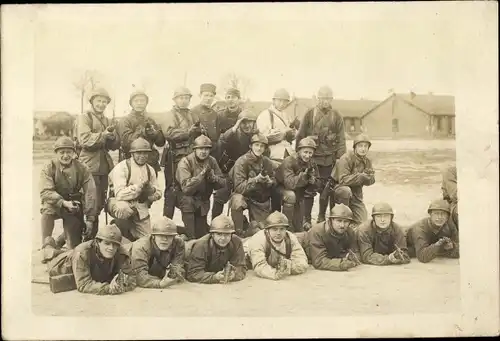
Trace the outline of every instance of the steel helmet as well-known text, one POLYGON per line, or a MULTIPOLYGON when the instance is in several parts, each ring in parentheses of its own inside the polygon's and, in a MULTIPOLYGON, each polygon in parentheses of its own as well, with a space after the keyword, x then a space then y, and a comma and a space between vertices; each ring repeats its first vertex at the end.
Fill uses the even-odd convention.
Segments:
POLYGON ((354 138, 353 143, 353 149, 359 143, 363 142, 367 142, 370 148, 372 144, 367 134, 361 133, 354 138))
POLYGON ((179 87, 175 89, 173 99, 177 98, 177 97, 186 95, 192 97, 192 94, 190 90, 186 87, 179 87))
POLYGON ((374 204, 374 205, 372 209, 372 216, 379 214, 389 214, 394 215, 394 213, 392 208, 388 203, 382 202, 381 202, 374 204))
POLYGON ((298 150, 302 148, 309 148, 316 149, 317 147, 317 146, 314 140, 310 138, 303 138, 299 143, 297 147, 297 151, 298 150))
POLYGON ((130 153, 139 152, 152 152, 151 145, 148 141, 141 137, 140 137, 136 139, 131 143, 130 152, 130 153))
POLYGON ((208 137, 205 135, 200 135, 194 140, 192 149, 203 148, 212 148, 212 142, 209 137, 208 137))
POLYGON ((429 213, 434 210, 439 210, 447 212, 449 215, 451 211, 450 209, 450 205, 447 201, 442 199, 438 199, 431 202, 428 208, 428 213, 429 213))
POLYGON ((174 236, 178 234, 177 231, 177 227, 174 221, 167 217, 163 216, 162 217, 157 219, 153 224, 152 226, 152 230, 151 234, 153 235, 157 235, 174 236))
POLYGON ((328 218, 341 218, 348 219, 354 222, 352 210, 347 206, 343 204, 336 204, 331 210, 328 216, 328 218))
POLYGON ((68 148, 74 150, 72 151, 76 151, 74 141, 70 138, 66 136, 62 136, 57 139, 54 144, 54 152, 55 152, 60 149, 64 148, 68 148))
POLYGON ((141 95, 146 97, 146 100, 148 103, 149 99, 149 98, 146 93, 142 90, 136 90, 130 94, 129 101, 130 106, 132 101, 136 96, 141 96, 141 95))
POLYGON ((264 144, 267 145, 269 144, 267 137, 260 133, 256 133, 258 134, 254 134, 251 139, 251 144, 259 142, 264 144))
POLYGON ((212 233, 226 233, 230 234, 235 232, 235 228, 234 223, 231 218, 225 215, 219 215, 212 220, 209 232, 212 233))
POLYGON ((243 119, 251 121, 256 121, 258 116, 255 112, 249 109, 245 109, 238 115, 238 119, 243 119))
POLYGON ((323 86, 318 90, 317 97, 318 98, 333 98, 333 93, 332 89, 328 86, 323 86))
POLYGON ((104 240, 115 243, 121 246, 122 234, 120 230, 116 225, 112 224, 109 225, 106 225, 99 228, 95 238, 98 239, 104 240))
POLYGON ((92 103, 93 98, 97 96, 101 96, 107 98, 108 102, 112 101, 111 100, 111 98, 108 92, 103 88, 99 88, 92 90, 92 91, 89 98, 89 102, 92 103))
POLYGON ((289 226, 289 222, 287 218, 283 213, 276 211, 272 213, 265 219, 264 224, 264 228, 267 229, 273 227, 284 227, 288 228, 289 226))
POLYGON ((277 90, 276 90, 273 97, 273 101, 275 99, 278 99, 290 101, 290 95, 286 89, 282 88, 277 90))

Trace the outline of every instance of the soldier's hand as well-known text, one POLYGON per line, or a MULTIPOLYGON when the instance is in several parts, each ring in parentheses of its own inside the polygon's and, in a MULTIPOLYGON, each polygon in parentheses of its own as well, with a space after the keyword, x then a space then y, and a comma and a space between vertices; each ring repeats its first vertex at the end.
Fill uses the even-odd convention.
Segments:
POLYGON ((310 175, 309 178, 308 183, 312 185, 316 184, 317 179, 314 175, 310 175))
POLYGON ((239 127, 241 123, 245 118, 240 118, 240 120, 239 118, 235 124, 234 124, 233 128, 233 132, 237 132, 236 131, 239 127))
POLYGON ((166 275, 165 275, 160 282, 160 287, 162 288, 166 288, 178 282, 178 281, 179 280, 170 278, 166 275))
POLYGON ((200 134, 201 134, 201 126, 199 125, 193 124, 189 129, 188 133, 191 135, 195 133, 200 134))
POLYGON ((224 272, 222 271, 217 272, 214 276, 214 279, 218 282, 223 282, 224 280, 224 272))
POLYGON ((76 213, 78 211, 79 207, 78 205, 74 205, 76 204, 72 201, 63 201, 63 206, 71 213, 76 213))
POLYGON ((266 180, 266 177, 264 176, 260 173, 255 177, 254 178, 255 180, 260 183, 263 182, 267 181, 266 180))
POLYGON ((343 258, 340 264, 340 269, 345 271, 351 268, 353 268, 357 266, 357 264, 353 261, 343 258))
POLYGON ((121 285, 118 282, 118 273, 112 280, 110 283, 110 288, 111 294, 121 294, 121 293, 125 292, 125 288, 121 285))
POLYGON ((233 281, 236 275, 236 272, 233 270, 232 269, 229 273, 228 278, 228 282, 229 282, 233 281))
POLYGON ((94 227, 94 222, 90 221, 85 221, 85 230, 83 234, 84 240, 89 240, 89 239, 92 234, 94 227))
POLYGON ((215 174, 213 169, 210 169, 206 171, 206 177, 209 182, 213 183, 215 180, 215 174))
POLYGON ((106 130, 101 134, 103 134, 105 139, 112 140, 116 137, 115 136, 114 132, 108 131, 110 130, 106 130))
POLYGON ((443 245, 444 245, 444 250, 448 251, 454 248, 454 245, 452 241, 449 237, 445 237, 443 238, 445 241, 443 245))
POLYGON ((396 252, 398 251, 395 251, 390 254, 389 255, 388 257, 389 261, 393 264, 399 264, 401 263, 401 259, 400 259, 396 256, 396 252))

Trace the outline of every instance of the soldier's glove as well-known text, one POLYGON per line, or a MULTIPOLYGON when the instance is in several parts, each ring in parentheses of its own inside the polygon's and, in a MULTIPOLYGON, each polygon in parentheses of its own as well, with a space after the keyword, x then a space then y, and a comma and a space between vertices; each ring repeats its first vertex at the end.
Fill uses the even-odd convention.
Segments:
POLYGON ((350 260, 343 258, 341 261, 340 265, 340 269, 343 271, 346 271, 357 266, 358 265, 354 262, 350 260))
POLYGON ((397 252, 395 251, 391 253, 388 257, 389 261, 393 264, 399 264, 403 261, 397 257, 397 252))

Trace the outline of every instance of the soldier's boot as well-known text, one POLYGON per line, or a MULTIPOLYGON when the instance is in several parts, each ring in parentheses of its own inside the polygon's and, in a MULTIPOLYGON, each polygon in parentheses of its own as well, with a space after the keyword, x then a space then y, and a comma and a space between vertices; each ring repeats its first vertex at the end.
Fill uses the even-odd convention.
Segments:
POLYGON ((243 210, 241 209, 231 209, 231 217, 234 223, 235 227, 236 235, 240 236, 241 238, 244 234, 245 218, 243 214, 243 210))
POLYGON ((51 260, 63 252, 62 250, 57 249, 56 244, 56 243, 53 237, 46 237, 44 240, 42 248, 42 253, 43 253, 41 262, 44 264, 48 263, 51 260))
POLYGON ((285 203, 284 202, 282 211, 283 213, 287 218, 291 227, 291 232, 297 232, 300 228, 297 226, 295 226, 294 221, 295 206, 293 203, 292 205, 285 203))
POLYGON ((211 216, 212 218, 213 219, 218 216, 222 214, 223 213, 223 209, 224 205, 214 200, 212 210, 211 216))
POLYGON ((184 223, 184 226, 185 234, 189 240, 194 239, 195 239, 195 232, 196 222, 195 213, 193 212, 183 212, 182 215, 182 219, 184 223))
POLYGON ((314 202, 314 197, 305 197, 304 200, 304 211, 303 226, 306 231, 310 229, 311 227, 311 215, 314 202))
POLYGON ((328 199, 320 199, 319 202, 319 211, 317 221, 317 223, 320 223, 325 221, 325 216, 327 208, 329 202, 328 199))

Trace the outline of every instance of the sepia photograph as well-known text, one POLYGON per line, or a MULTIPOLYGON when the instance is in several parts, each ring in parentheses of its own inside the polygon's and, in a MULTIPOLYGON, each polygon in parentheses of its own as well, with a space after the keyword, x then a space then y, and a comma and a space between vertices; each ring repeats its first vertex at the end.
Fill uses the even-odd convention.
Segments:
POLYGON ((229 338, 487 336, 499 334, 498 233, 498 6, 495 2, 451 3, 314 3, 47 5, 2 6, 2 280, 14 294, 1 293, 17 310, 1 309, 6 339, 50 339, 229 338), (155 331, 140 327, 157 320, 167 328, 155 331))

